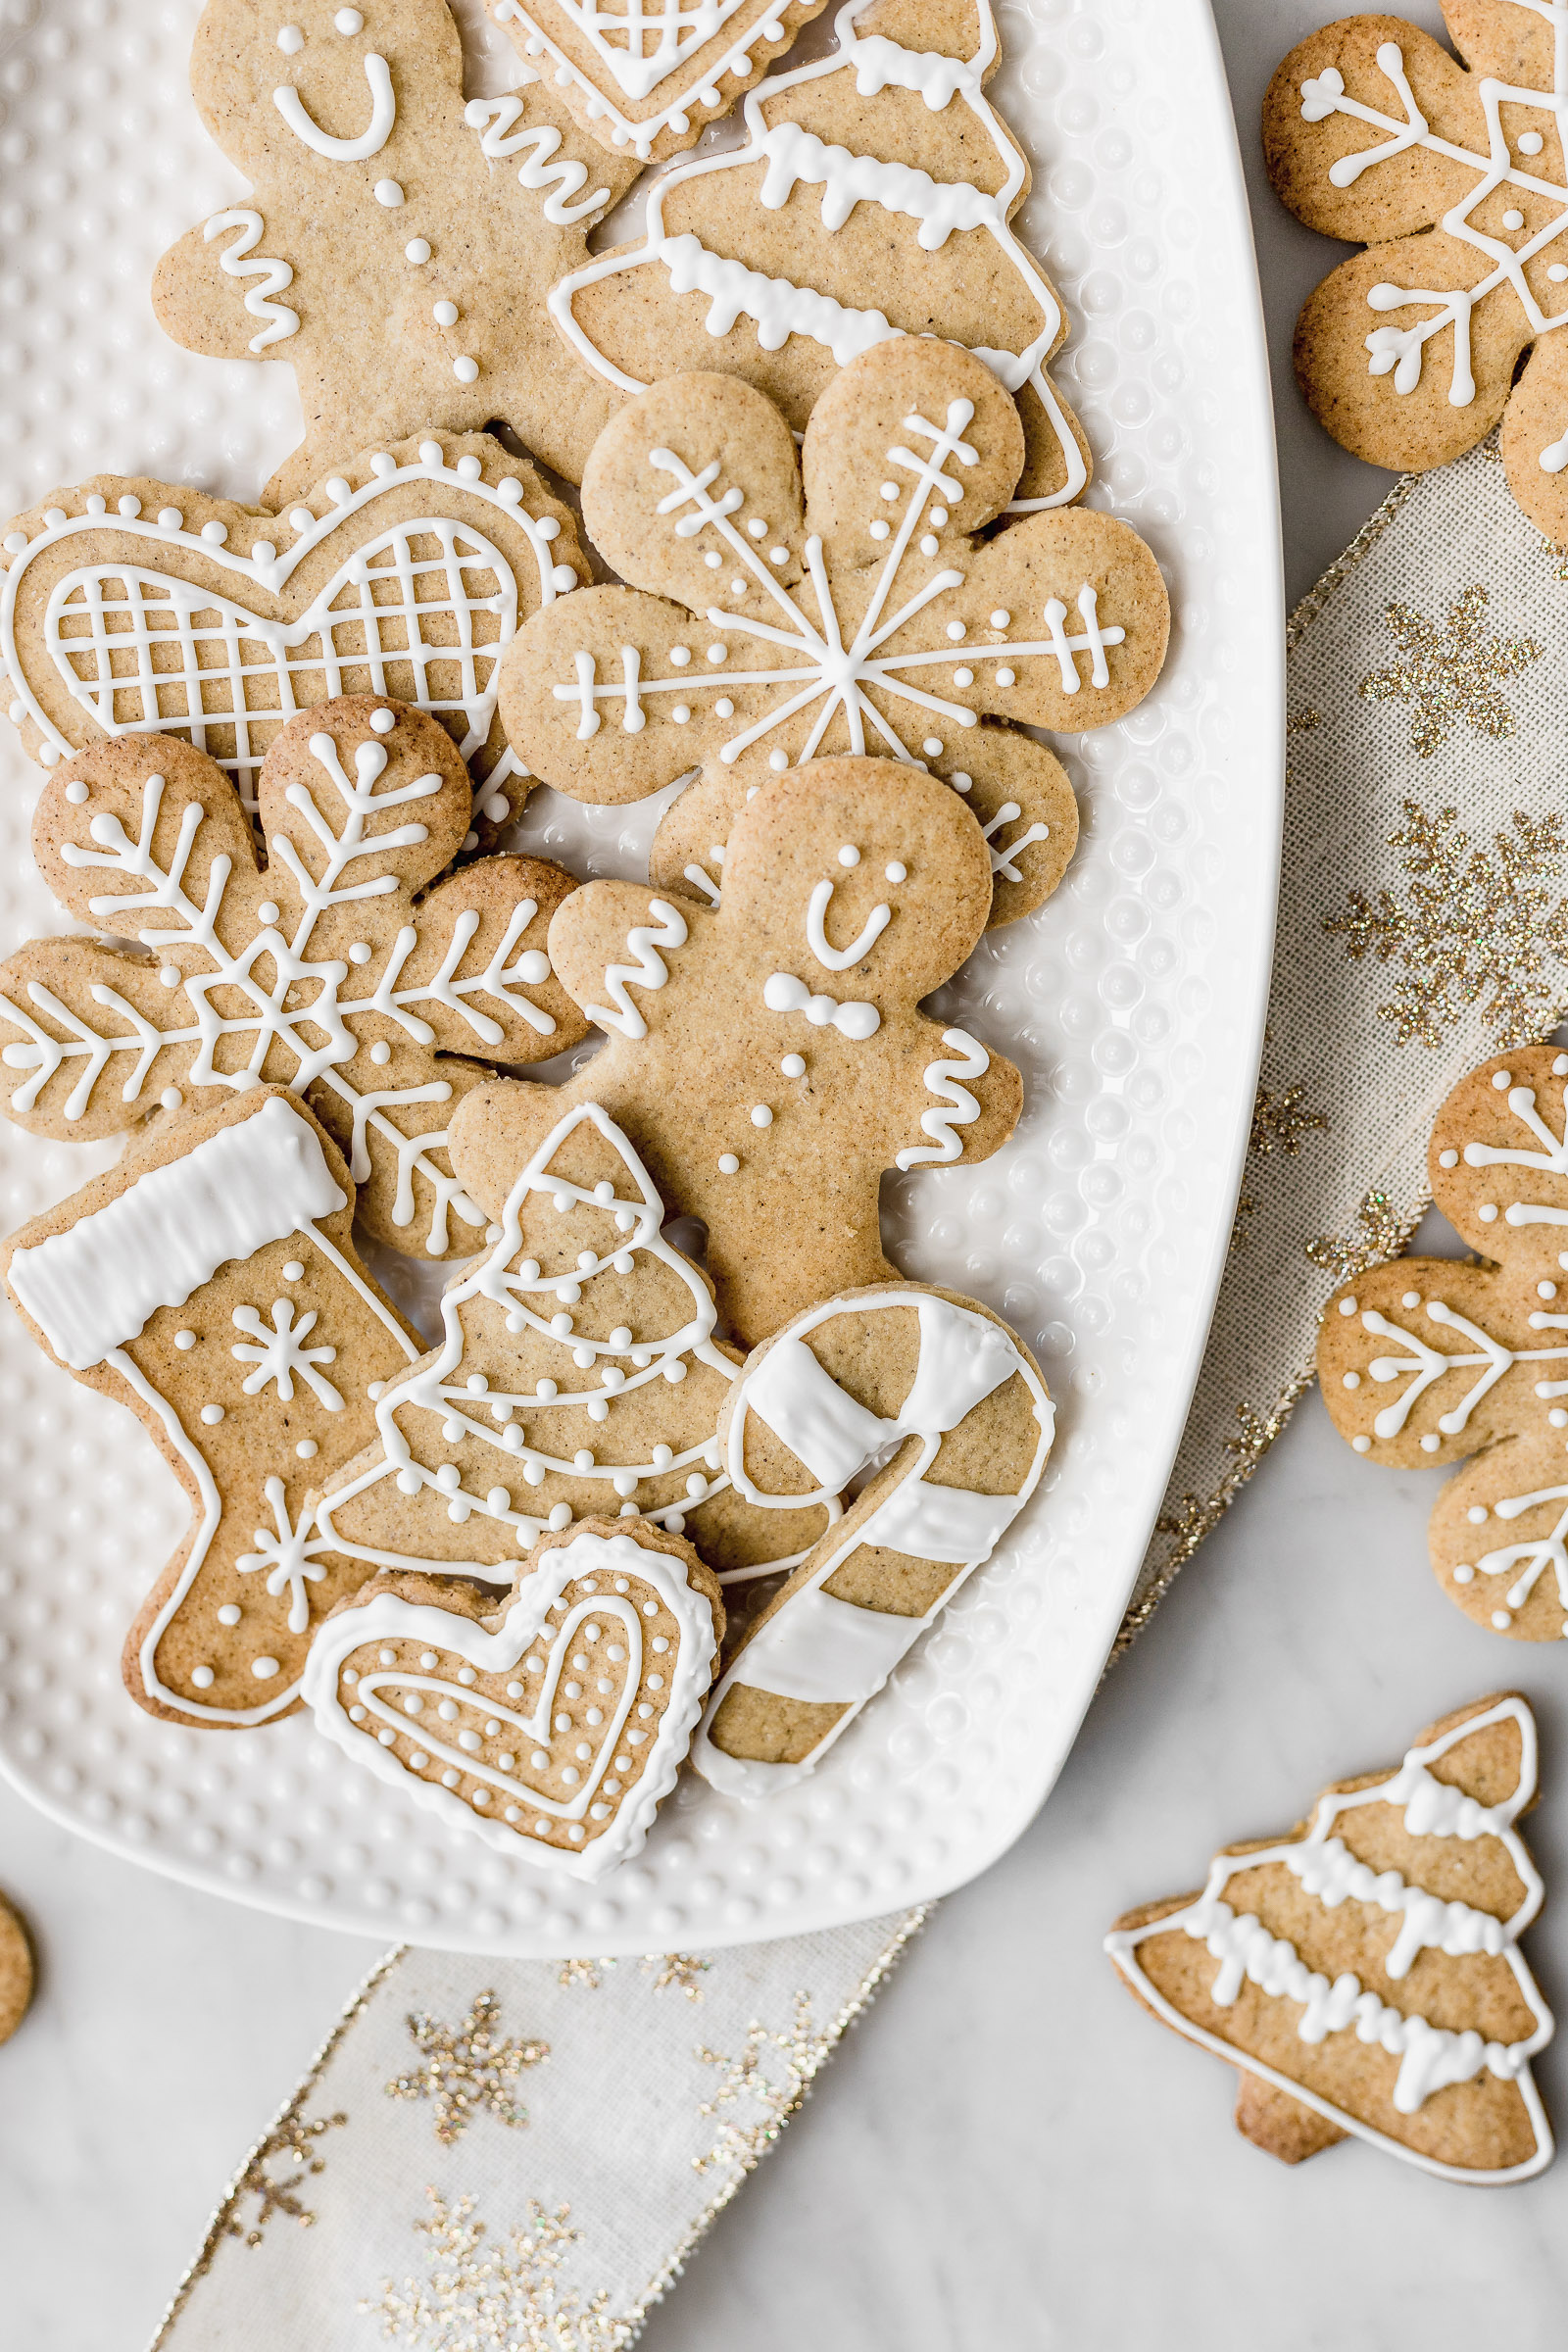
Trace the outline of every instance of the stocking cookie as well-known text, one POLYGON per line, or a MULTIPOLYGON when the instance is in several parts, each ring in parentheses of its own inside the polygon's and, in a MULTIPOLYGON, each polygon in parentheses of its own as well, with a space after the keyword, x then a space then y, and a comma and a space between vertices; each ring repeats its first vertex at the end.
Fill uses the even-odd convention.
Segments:
MULTIPOLYGON (((841 1509, 836 1494, 775 1512, 737 1493, 722 1460, 717 1419, 742 1358, 713 1338, 716 1311, 706 1276, 663 1238, 662 1200, 624 1134, 591 1102, 561 1117, 510 1186, 491 1253, 449 1287, 442 1300, 443 1345, 377 1399, 377 1442, 330 1482, 317 1524, 333 1548, 382 1570, 426 1570, 507 1583, 520 1551, 581 1518, 640 1518, 688 1539, 723 1584, 743 1584, 795 1567, 841 1509)), ((512 1163, 498 1151, 484 1180, 487 1192, 505 1187, 512 1163)))
POLYGON ((253 808, 257 769, 276 730, 292 712, 345 693, 390 694, 440 718, 481 781, 475 822, 505 820, 527 787, 495 719, 496 669, 520 621, 588 577, 568 510, 548 494, 535 471, 486 434, 431 436, 356 460, 285 512, 274 514, 141 478, 102 475, 52 495, 4 529, 0 649, 11 683, 10 714, 30 756, 46 766, 106 737, 152 733, 184 736, 222 764, 253 808))
POLYGON ((263 358, 295 368, 307 437, 267 485, 266 503, 280 508, 368 445, 405 438, 431 417, 462 431, 504 419, 546 464, 575 481, 595 435, 616 404, 609 385, 578 366, 551 326, 543 303, 552 280, 587 261, 586 230, 629 188, 637 167, 602 154, 535 68, 522 67, 511 95, 464 104, 461 38, 446 0, 377 0, 367 10, 334 8, 333 0, 209 0, 195 33, 190 81, 205 126, 251 182, 251 196, 193 228, 162 258, 152 287, 159 321, 177 343, 217 358, 263 358))
POLYGON ((419 1353, 418 1343, 365 1271, 350 1242, 355 1194, 336 1147, 294 1096, 259 1087, 205 1113, 169 1123, 136 1155, 0 1244, 0 1273, 32 1337, 82 1383, 128 1405, 143 1422, 192 1503, 192 1524, 138 1613, 122 1655, 126 1690, 149 1713, 190 1725, 223 1728, 264 1724, 291 1708, 314 1627, 367 1574, 313 1535, 306 1495, 374 1433, 373 1397, 419 1353))
POLYGON ((1323 281, 1302 309, 1296 339, 1297 378, 1319 420, 1351 453, 1392 469, 1424 469, 1463 454, 1502 419, 1502 454, 1510 487, 1521 508, 1553 542, 1568 531, 1568 189, 1561 122, 1568 81, 1555 11, 1533 0, 1446 0, 1444 12, 1464 66, 1417 26, 1386 15, 1346 18, 1301 41, 1278 69, 1265 99, 1263 128, 1268 172, 1281 198, 1309 227, 1367 246, 1323 281))
POLYGON ((43 876, 69 913, 99 930, 140 941, 144 957, 80 937, 32 942, 0 965, 0 1090, 8 1115, 35 1132, 83 1140, 134 1128, 151 1115, 199 1108, 267 1081, 305 1093, 348 1159, 368 1227, 393 1248, 433 1258, 473 1254, 487 1221, 454 1175, 445 1150, 452 1105, 498 1062, 535 1061, 576 1042, 587 1026, 549 969, 547 924, 572 888, 571 876, 540 859, 502 857, 472 862, 416 901, 460 846, 468 822, 468 775, 447 733, 429 716, 372 697, 341 699, 295 717, 275 736, 259 774, 260 808, 269 863, 258 871, 252 828, 232 788, 211 759, 172 737, 104 744, 52 772, 34 812, 33 845, 43 876))
POLYGON ((715 911, 624 883, 596 882, 573 894, 551 925, 549 952, 559 978, 608 1035, 605 1049, 558 1090, 514 1083, 477 1090, 462 1104, 451 1134, 455 1167, 471 1194, 498 1217, 505 1195, 495 1171, 523 1164, 567 1104, 597 1102, 626 1134, 663 1199, 708 1227, 706 1262, 725 1328, 754 1345, 823 1295, 898 1277, 881 1249, 877 1189, 884 1170, 987 1158, 1007 1139, 1022 1107, 1018 1071, 963 1031, 934 1023, 917 1005, 962 963, 983 931, 991 900, 990 864, 982 833, 960 798, 935 779, 890 760, 821 760, 762 787, 736 821, 727 851, 723 902, 715 911))
MULTIPOLYGON (((906 340, 873 349, 839 373, 813 411, 799 463, 786 418, 760 393, 732 377, 694 374, 661 383, 627 407, 597 443, 582 483, 586 528, 630 588, 595 588, 528 622, 502 667, 501 712, 514 752, 550 784, 595 805, 641 798, 693 767, 751 785, 822 753, 882 753, 952 775, 966 771, 982 714, 1080 732, 1125 715, 1150 689, 1164 660, 1169 604, 1152 555, 1125 523, 1082 509, 1033 515, 983 546, 974 536, 1004 506, 1022 460, 1015 407, 980 361, 944 343, 906 340)), ((1059 823, 1065 782, 1047 756, 1004 730, 982 758, 987 775, 1001 774, 1022 813, 1045 799, 1059 823)), ((1057 853, 1019 848, 1032 886, 1057 853)))
POLYGON ((720 1423, 726 1470, 737 1494, 794 1517, 803 1499, 825 1502, 897 1444, 897 1450, 754 1622, 715 1692, 693 1750, 696 1767, 723 1792, 757 1800, 793 1786, 813 1769, 974 1569, 981 1567, 1039 1483, 1053 1442, 1054 1408, 1033 1358, 1004 1324, 977 1302, 922 1286, 900 1285, 837 1297, 808 1310, 750 1355, 720 1423))
POLYGON ((1013 511, 1071 503, 1088 481, 1088 445, 1046 371, 1067 329, 1056 293, 1008 223, 1030 187, 1027 160, 983 92, 1000 60, 992 0, 853 0, 835 16, 833 53, 762 83, 746 98, 747 144, 682 165, 657 180, 649 196, 644 240, 601 254, 566 275, 549 297, 557 323, 580 361, 624 394, 677 371, 720 368, 767 392, 799 433, 839 367, 875 345, 900 337, 941 336, 975 350, 1018 402, 1029 445, 1013 511))
POLYGON ((717 1585, 689 1544, 643 1521, 593 1520, 540 1540, 500 1606, 473 1587, 406 1576, 376 1581, 337 1611, 316 1639, 304 1685, 317 1727, 349 1756, 454 1827, 478 1835, 497 1850, 578 1880, 596 1880, 638 1851, 683 1761, 713 1669, 725 1618, 717 1585))
POLYGON ((1423 1732, 1397 1769, 1332 1785, 1290 1836, 1222 1849, 1200 1895, 1168 1898, 1127 1914, 1106 1939, 1106 1949, 1136 1995, 1163 2022, 1241 2071, 1236 2125, 1255 2144, 1293 2164, 1352 2133, 1446 2180, 1494 2185, 1531 2178, 1552 2161, 1553 2140, 1529 2062, 1551 2037, 1554 2023, 1516 1941, 1543 1903, 1543 1882, 1513 1824, 1537 1795, 1537 1738, 1529 1703, 1510 1695, 1477 1701, 1423 1732))

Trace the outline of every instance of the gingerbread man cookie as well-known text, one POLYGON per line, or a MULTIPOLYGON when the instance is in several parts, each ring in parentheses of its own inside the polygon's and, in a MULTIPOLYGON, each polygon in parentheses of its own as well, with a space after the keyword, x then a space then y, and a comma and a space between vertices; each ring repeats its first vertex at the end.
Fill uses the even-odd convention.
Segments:
POLYGON ((106 743, 52 772, 34 814, 33 844, 43 877, 70 914, 101 931, 137 938, 145 956, 78 937, 33 942, 0 964, 0 1089, 8 1114, 36 1133, 85 1139, 135 1128, 150 1115, 187 1111, 267 1081, 306 1093, 348 1159, 368 1229, 395 1249, 433 1258, 472 1254, 487 1222, 453 1174, 445 1148, 452 1103, 489 1074, 483 1063, 535 1061, 576 1042, 587 1026, 549 969, 547 924, 574 885, 564 870, 536 858, 500 857, 469 863, 416 903, 416 894, 450 863, 468 827, 469 777, 447 733, 431 717, 371 696, 334 701, 294 718, 275 736, 260 771, 260 808, 269 863, 258 870, 252 826, 220 768, 173 737, 106 743))
POLYGON ((419 1342, 369 1278, 352 1247, 354 1190, 335 1145, 294 1095, 263 1086, 153 1134, 138 1153, 0 1244, 0 1273, 32 1337, 80 1381, 129 1406, 143 1422, 190 1500, 193 1522, 136 1616, 122 1655, 126 1690, 149 1713, 192 1726, 228 1728, 266 1723, 293 1707, 312 1632, 333 1603, 364 1581, 366 1567, 337 1555, 311 1531, 310 1492, 371 1437, 379 1389, 419 1354, 419 1342))
POLYGON ((607 1037, 606 1047, 559 1090, 514 1083, 474 1090, 454 1120, 450 1149, 464 1184, 497 1216, 506 1195, 495 1170, 522 1165, 566 1104, 596 1102, 626 1134, 665 1200, 708 1227, 706 1264, 726 1329, 752 1346, 825 1294, 898 1277, 882 1250, 877 1193, 884 1170, 985 1159, 1008 1138, 1022 1108, 1019 1072, 965 1032, 935 1023, 917 1007, 968 956, 985 926, 991 896, 985 837, 961 799, 936 779, 893 760, 818 760, 763 786, 737 818, 728 846, 722 905, 715 910, 625 883, 598 881, 573 894, 551 924, 549 952, 558 976, 607 1037))
POLYGON ((1269 172, 1279 196, 1309 227, 1367 246, 1324 280, 1303 307, 1296 337, 1296 373, 1314 415, 1351 454, 1387 467, 1424 469, 1463 454, 1502 419, 1502 457, 1518 505, 1553 542, 1568 532, 1568 175, 1561 128, 1568 74, 1555 9, 1537 0, 1445 0, 1444 13, 1464 67, 1426 32, 1395 16, 1352 16, 1307 37, 1279 67, 1265 99, 1262 129, 1269 172))
POLYGON ((1494 1056, 1459 1082, 1437 1114, 1428 1152, 1433 1201, 1487 1263, 1405 1256, 1355 1277, 1328 1301, 1318 1344, 1318 1369, 1325 1402, 1335 1425, 1360 1454, 1395 1467, 1448 1466, 1476 1457, 1439 1495, 1430 1520, 1431 1560, 1442 1587, 1473 1620, 1520 1640, 1552 1640, 1568 1632, 1568 1057, 1546 1045, 1494 1056))
POLYGON ((587 260, 586 230, 631 186, 636 164, 607 157, 578 127, 549 81, 525 66, 512 94, 464 104, 462 44, 447 0, 375 0, 368 10, 336 8, 333 0, 209 0, 195 33, 191 87, 207 129, 251 182, 251 195, 192 229, 163 257, 153 283, 154 310, 172 340, 215 358, 279 361, 296 369, 306 437, 267 485, 266 503, 279 508, 368 445, 414 434, 429 418, 463 431, 503 418, 543 461, 573 481, 616 398, 564 348, 543 309, 550 282, 587 260))
POLYGON ((1258 2147, 1295 2164, 1351 2133, 1445 2180, 1487 2185, 1528 2180, 1550 2164, 1555 2150, 1530 2060, 1551 2037, 1554 2023, 1517 1941, 1543 1904, 1543 1881, 1513 1824, 1537 1796, 1537 1734, 1529 1703, 1513 1694, 1479 1700, 1424 1731, 1397 1768, 1332 1785, 1292 1834, 1222 1849, 1200 1894, 1164 1899, 1125 1915, 1106 1939, 1106 1950, 1140 2001, 1171 2028, 1240 2070, 1236 2127, 1258 2147))

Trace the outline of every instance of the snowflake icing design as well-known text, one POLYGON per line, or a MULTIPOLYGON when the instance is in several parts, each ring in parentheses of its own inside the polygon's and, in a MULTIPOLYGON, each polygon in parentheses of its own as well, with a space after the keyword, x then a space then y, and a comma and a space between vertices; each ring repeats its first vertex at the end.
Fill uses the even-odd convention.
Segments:
POLYGON ((255 1532, 256 1552, 238 1556, 234 1565, 241 1576, 265 1570, 268 1594, 278 1598, 286 1589, 289 1595, 288 1625, 291 1633, 304 1633, 310 1626, 310 1606, 306 1584, 320 1581, 325 1573, 318 1561, 333 1548, 329 1543, 313 1535, 314 1516, 303 1511, 297 1524, 291 1520, 283 1478, 269 1475, 262 1492, 274 1516, 274 1532, 259 1527, 255 1532))
POLYGON ((235 1343, 229 1351, 236 1359, 256 1363, 257 1369, 246 1376, 241 1385, 245 1395, 258 1395, 271 1382, 275 1382, 280 1399, 293 1401, 295 1374, 299 1375, 328 1411, 342 1411, 344 1401, 338 1390, 315 1367, 335 1362, 337 1349, 329 1344, 307 1349, 302 1344, 318 1320, 316 1310, 306 1310, 296 1326, 294 1301, 283 1298, 272 1302, 270 1328, 263 1322, 258 1308, 245 1304, 232 1311, 234 1327, 249 1334, 257 1344, 235 1343))

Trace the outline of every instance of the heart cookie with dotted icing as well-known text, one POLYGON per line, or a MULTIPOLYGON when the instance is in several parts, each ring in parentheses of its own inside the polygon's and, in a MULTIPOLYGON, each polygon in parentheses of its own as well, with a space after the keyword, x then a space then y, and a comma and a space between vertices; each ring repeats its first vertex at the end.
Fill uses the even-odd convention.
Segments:
POLYGON ((500 1605, 475 1587, 410 1575, 377 1580, 326 1621, 308 1660, 304 1690, 318 1728, 349 1756, 445 1820, 502 1850, 580 1880, 597 1880, 637 1851, 677 1776, 714 1669, 725 1615, 718 1586, 688 1544, 644 1522, 587 1520, 540 1541, 500 1605))

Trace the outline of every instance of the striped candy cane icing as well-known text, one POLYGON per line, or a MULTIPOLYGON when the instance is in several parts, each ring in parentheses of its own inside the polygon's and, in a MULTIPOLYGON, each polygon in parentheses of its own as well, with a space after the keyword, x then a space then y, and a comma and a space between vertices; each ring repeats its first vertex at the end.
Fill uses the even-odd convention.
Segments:
POLYGON ((873 1488, 873 1507, 828 1532, 762 1618, 716 1689, 693 1746, 693 1763, 718 1790, 751 1800, 798 1784, 848 1727, 969 1574, 985 1562, 1039 1482, 1054 1437, 1054 1408, 1033 1361, 1004 1324, 974 1306, 920 1286, 900 1286, 839 1297, 810 1309, 749 1360, 727 1411, 726 1467, 738 1494, 764 1507, 785 1508, 837 1494, 860 1472, 911 1437, 919 1441, 873 1488), (841 1318, 876 1320, 898 1310, 914 1310, 919 1327, 914 1379, 896 1413, 879 1416, 834 1379, 808 1342, 831 1345, 841 1318), (1015 1419, 1032 1439, 1026 1469, 1016 1485, 998 1494, 930 1478, 946 1437, 1008 1383, 1014 1383, 1015 1419), (718 1742, 736 1736, 720 1719, 730 1693, 740 1690, 837 1714, 800 1758, 782 1762, 732 1751, 718 1742), (873 1549, 918 1562, 951 1564, 954 1572, 930 1608, 905 1615, 841 1598, 826 1588, 856 1554, 873 1549), (787 1448, 813 1483, 812 1494, 781 1494, 759 1487, 747 1469, 747 1433, 754 1418, 787 1448))

